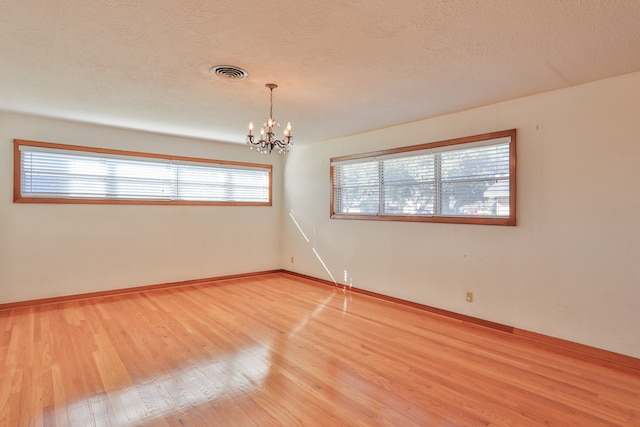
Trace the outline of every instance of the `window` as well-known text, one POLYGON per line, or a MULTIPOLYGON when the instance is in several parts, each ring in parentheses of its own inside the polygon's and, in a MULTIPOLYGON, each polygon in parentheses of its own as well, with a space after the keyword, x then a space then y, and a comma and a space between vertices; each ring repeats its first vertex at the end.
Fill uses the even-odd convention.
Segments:
POLYGON ((515 156, 516 130, 509 130, 487 134, 376 152, 340 157, 331 159, 331 181, 332 185, 331 218, 463 223, 472 224, 515 225, 515 156))
POLYGON ((145 204, 212 205, 248 205, 271 206, 271 185, 272 169, 271 165, 243 163, 182 157, 73 146, 30 141, 14 140, 14 201, 24 203, 100 203, 145 204))

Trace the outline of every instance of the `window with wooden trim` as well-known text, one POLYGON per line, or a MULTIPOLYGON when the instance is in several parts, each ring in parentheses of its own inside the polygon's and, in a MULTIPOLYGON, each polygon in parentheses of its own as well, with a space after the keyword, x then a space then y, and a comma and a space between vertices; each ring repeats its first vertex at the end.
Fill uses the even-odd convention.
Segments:
POLYGON ((516 225, 516 129, 369 153, 331 158, 331 218, 346 219, 414 221, 498 225, 516 225))
POLYGON ((271 196, 272 165, 246 163, 84 147, 32 141, 14 140, 14 201, 21 203, 83 203, 201 205, 237 205, 268 206, 272 204, 271 196))

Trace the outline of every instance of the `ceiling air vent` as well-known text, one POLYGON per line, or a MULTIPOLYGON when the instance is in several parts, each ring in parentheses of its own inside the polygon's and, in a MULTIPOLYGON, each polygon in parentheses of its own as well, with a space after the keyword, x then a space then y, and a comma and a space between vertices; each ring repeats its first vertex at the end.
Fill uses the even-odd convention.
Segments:
POLYGON ((248 73, 244 70, 238 67, 225 65, 219 65, 211 68, 211 73, 223 79, 232 80, 240 80, 248 78, 248 73))

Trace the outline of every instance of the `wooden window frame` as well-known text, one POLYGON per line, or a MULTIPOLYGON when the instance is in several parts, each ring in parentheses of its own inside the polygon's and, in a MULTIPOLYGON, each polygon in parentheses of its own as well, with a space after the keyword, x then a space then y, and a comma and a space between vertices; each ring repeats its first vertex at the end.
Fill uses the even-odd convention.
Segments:
POLYGON ((420 222, 467 224, 515 226, 516 224, 516 129, 488 133, 416 145, 330 158, 330 186, 331 190, 330 201, 330 218, 336 219, 391 221, 420 222), (481 217, 465 216, 425 215, 408 214, 404 215, 384 214, 351 214, 336 212, 336 202, 335 163, 372 159, 378 157, 396 155, 405 153, 409 156, 413 152, 451 146, 474 143, 506 137, 510 138, 509 151, 509 217, 481 217))
POLYGON ((273 182, 272 165, 189 157, 132 151, 91 147, 56 143, 14 139, 14 178, 13 195, 14 203, 76 204, 106 204, 129 205, 179 205, 202 206, 272 206, 272 194, 273 182), (237 166, 241 168, 253 168, 264 169, 269 173, 268 201, 264 202, 220 201, 180 200, 134 199, 82 198, 42 197, 23 197, 21 193, 21 155, 20 150, 21 146, 39 147, 88 153, 122 156, 136 158, 163 159, 182 162, 199 163, 210 165, 237 166))

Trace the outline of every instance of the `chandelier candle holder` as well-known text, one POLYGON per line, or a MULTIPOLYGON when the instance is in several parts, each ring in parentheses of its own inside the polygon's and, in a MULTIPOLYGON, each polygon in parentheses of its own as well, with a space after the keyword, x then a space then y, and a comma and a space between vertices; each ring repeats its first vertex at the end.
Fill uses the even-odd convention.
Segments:
POLYGON ((279 87, 275 84, 269 83, 265 85, 270 91, 270 108, 269 117, 265 119, 260 131, 260 137, 256 141, 253 134, 253 122, 249 122, 249 131, 246 142, 252 151, 253 149, 262 154, 269 154, 276 148, 280 154, 289 152, 293 144, 291 130, 291 124, 289 121, 283 132, 283 140, 275 139, 274 128, 281 127, 273 115, 273 89, 279 87))

